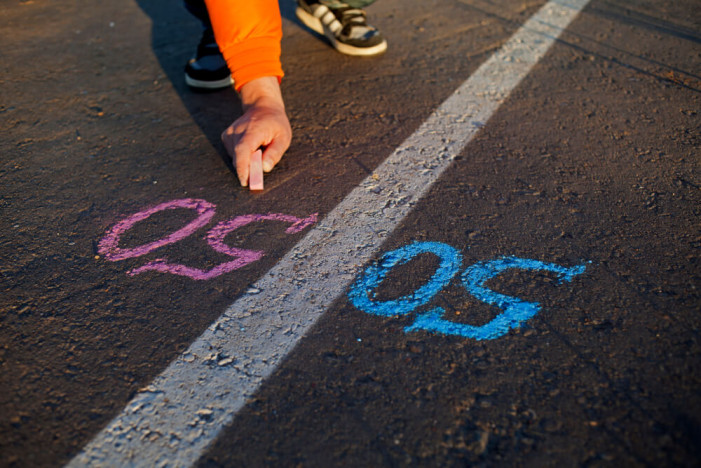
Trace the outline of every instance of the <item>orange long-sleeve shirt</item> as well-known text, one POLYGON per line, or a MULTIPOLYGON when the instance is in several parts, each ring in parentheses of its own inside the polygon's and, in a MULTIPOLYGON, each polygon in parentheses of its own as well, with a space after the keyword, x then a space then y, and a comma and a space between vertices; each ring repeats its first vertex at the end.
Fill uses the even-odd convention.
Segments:
POLYGON ((237 91, 246 83, 254 79, 266 76, 276 76, 279 80, 284 75, 280 60, 282 32, 282 25, 278 0, 205 0, 217 43, 231 71, 237 91))

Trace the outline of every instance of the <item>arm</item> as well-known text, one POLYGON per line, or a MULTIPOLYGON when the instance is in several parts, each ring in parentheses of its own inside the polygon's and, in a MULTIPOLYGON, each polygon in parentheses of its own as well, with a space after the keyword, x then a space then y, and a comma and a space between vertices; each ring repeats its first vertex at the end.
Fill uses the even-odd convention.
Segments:
POLYGON ((281 158, 291 142, 291 129, 286 114, 279 84, 283 74, 280 62, 280 42, 282 35, 282 26, 277 0, 205 0, 218 45, 231 71, 243 105, 244 114, 222 133, 222 139, 229 154, 234 160, 239 180, 243 186, 248 185, 250 155, 260 147, 264 147, 263 158, 264 171, 269 172, 281 158))

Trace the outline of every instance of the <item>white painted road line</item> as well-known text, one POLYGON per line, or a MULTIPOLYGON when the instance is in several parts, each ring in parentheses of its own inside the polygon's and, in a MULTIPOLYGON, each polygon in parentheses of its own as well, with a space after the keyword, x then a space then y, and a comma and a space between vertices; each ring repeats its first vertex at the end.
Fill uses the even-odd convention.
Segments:
POLYGON ((514 36, 449 97, 374 173, 359 185, 246 294, 239 299, 200 337, 160 375, 137 395, 67 466, 192 466, 260 385, 276 368, 316 321, 349 286, 363 265, 376 255, 384 241, 504 101, 510 93, 544 55, 560 34, 586 5, 589 0, 554 0, 546 4, 517 31, 514 36))

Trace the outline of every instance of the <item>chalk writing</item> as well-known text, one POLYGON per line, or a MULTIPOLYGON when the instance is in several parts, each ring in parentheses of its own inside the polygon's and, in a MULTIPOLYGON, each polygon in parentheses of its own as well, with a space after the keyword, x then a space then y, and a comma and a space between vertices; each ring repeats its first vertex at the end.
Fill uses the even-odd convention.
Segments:
POLYGON ((487 324, 480 326, 475 326, 449 321, 443 319, 444 310, 439 307, 419 315, 411 326, 404 328, 407 332, 420 330, 431 331, 447 335, 454 335, 481 340, 495 339, 507 333, 510 329, 519 327, 539 312, 541 306, 535 302, 528 302, 495 292, 484 286, 486 281, 497 276, 504 271, 510 269, 518 269, 536 271, 546 271, 559 274, 560 281, 571 281, 573 277, 584 272, 585 268, 583 265, 569 268, 534 260, 511 257, 507 257, 487 262, 481 262, 467 268, 462 276, 462 282, 469 293, 481 301, 498 307, 504 311, 487 324))
POLYGON ((458 272, 462 262, 462 256, 456 249, 446 244, 434 242, 417 242, 385 254, 376 265, 371 265, 349 293, 349 297, 354 306, 367 313, 386 317, 409 314, 414 310, 430 301, 437 293, 447 285, 458 272), (370 294, 374 297, 374 291, 393 267, 406 263, 422 253, 431 253, 437 255, 441 260, 439 267, 428 282, 410 295, 387 301, 375 301, 370 298, 370 294))
MULTIPOLYGON (((111 261, 117 261, 142 256, 159 248, 179 241, 191 235, 199 229, 207 225, 215 213, 215 205, 204 200, 190 199, 182 199, 163 203, 130 216, 112 227, 98 245, 99 252, 111 261), (199 216, 182 228, 159 240, 130 249, 125 249, 118 246, 121 236, 138 222, 144 220, 158 212, 177 208, 194 209, 199 216)), ((131 277, 148 271, 155 271, 183 276, 198 280, 207 280, 235 270, 258 260, 264 256, 264 252, 260 251, 236 248, 227 245, 224 240, 226 236, 235 230, 253 222, 276 221, 292 224, 284 232, 288 234, 298 233, 317 222, 318 217, 315 213, 303 219, 290 215, 276 213, 243 215, 219 223, 209 230, 205 238, 210 246, 216 251, 234 258, 234 259, 220 264, 208 270, 204 270, 171 262, 163 258, 158 258, 127 272, 131 277)))
POLYGON ((107 234, 99 243, 97 251, 111 261, 117 261, 144 255, 156 249, 179 241, 189 236, 209 223, 215 213, 215 205, 201 199, 180 199, 162 203, 146 210, 137 213, 119 222, 109 230, 107 234), (137 223, 145 220, 154 214, 161 211, 178 208, 193 209, 200 215, 184 227, 165 237, 147 244, 129 249, 118 248, 120 237, 137 223))
MULTIPOLYGON (((406 315, 426 304, 452 280, 459 271, 462 261, 460 253, 450 245, 434 242, 416 242, 383 255, 377 264, 369 266, 352 287, 348 295, 352 304, 366 313, 388 317, 406 315), (394 300, 374 301, 374 292, 393 267, 406 263, 421 253, 432 253, 441 259, 440 265, 428 282, 411 294, 394 300)), ((426 312, 419 313, 413 323, 405 329, 406 333, 424 331, 447 335, 459 336, 479 340, 491 340, 505 335, 510 329, 518 328, 540 311, 540 305, 535 302, 530 302, 498 293, 486 287, 485 282, 510 269, 518 269, 532 271, 544 271, 557 274, 560 282, 568 282, 585 271, 585 266, 565 267, 556 264, 514 257, 504 257, 494 260, 477 263, 466 268, 461 277, 462 284, 468 293, 485 303, 499 307, 503 312, 486 324, 477 326, 450 321, 444 318, 445 310, 439 306, 426 312)))

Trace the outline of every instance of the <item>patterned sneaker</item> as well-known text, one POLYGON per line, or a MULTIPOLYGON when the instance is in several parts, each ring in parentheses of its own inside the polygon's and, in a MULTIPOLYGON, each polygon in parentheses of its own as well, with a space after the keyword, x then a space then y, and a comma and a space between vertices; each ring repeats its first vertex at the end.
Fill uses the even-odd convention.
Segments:
POLYGON ((205 34, 199 44, 197 50, 196 56, 187 63, 185 69, 185 80, 188 85, 193 88, 211 90, 229 87, 234 83, 227 65, 216 43, 213 38, 205 34))
POLYGON ((330 6, 311 0, 297 0, 296 16, 308 27, 314 31, 327 37, 333 46, 340 52, 348 55, 361 56, 377 55, 385 51, 387 47, 387 42, 379 31, 366 23, 365 12, 360 9, 352 8, 346 4, 335 0, 327 2, 330 6))

